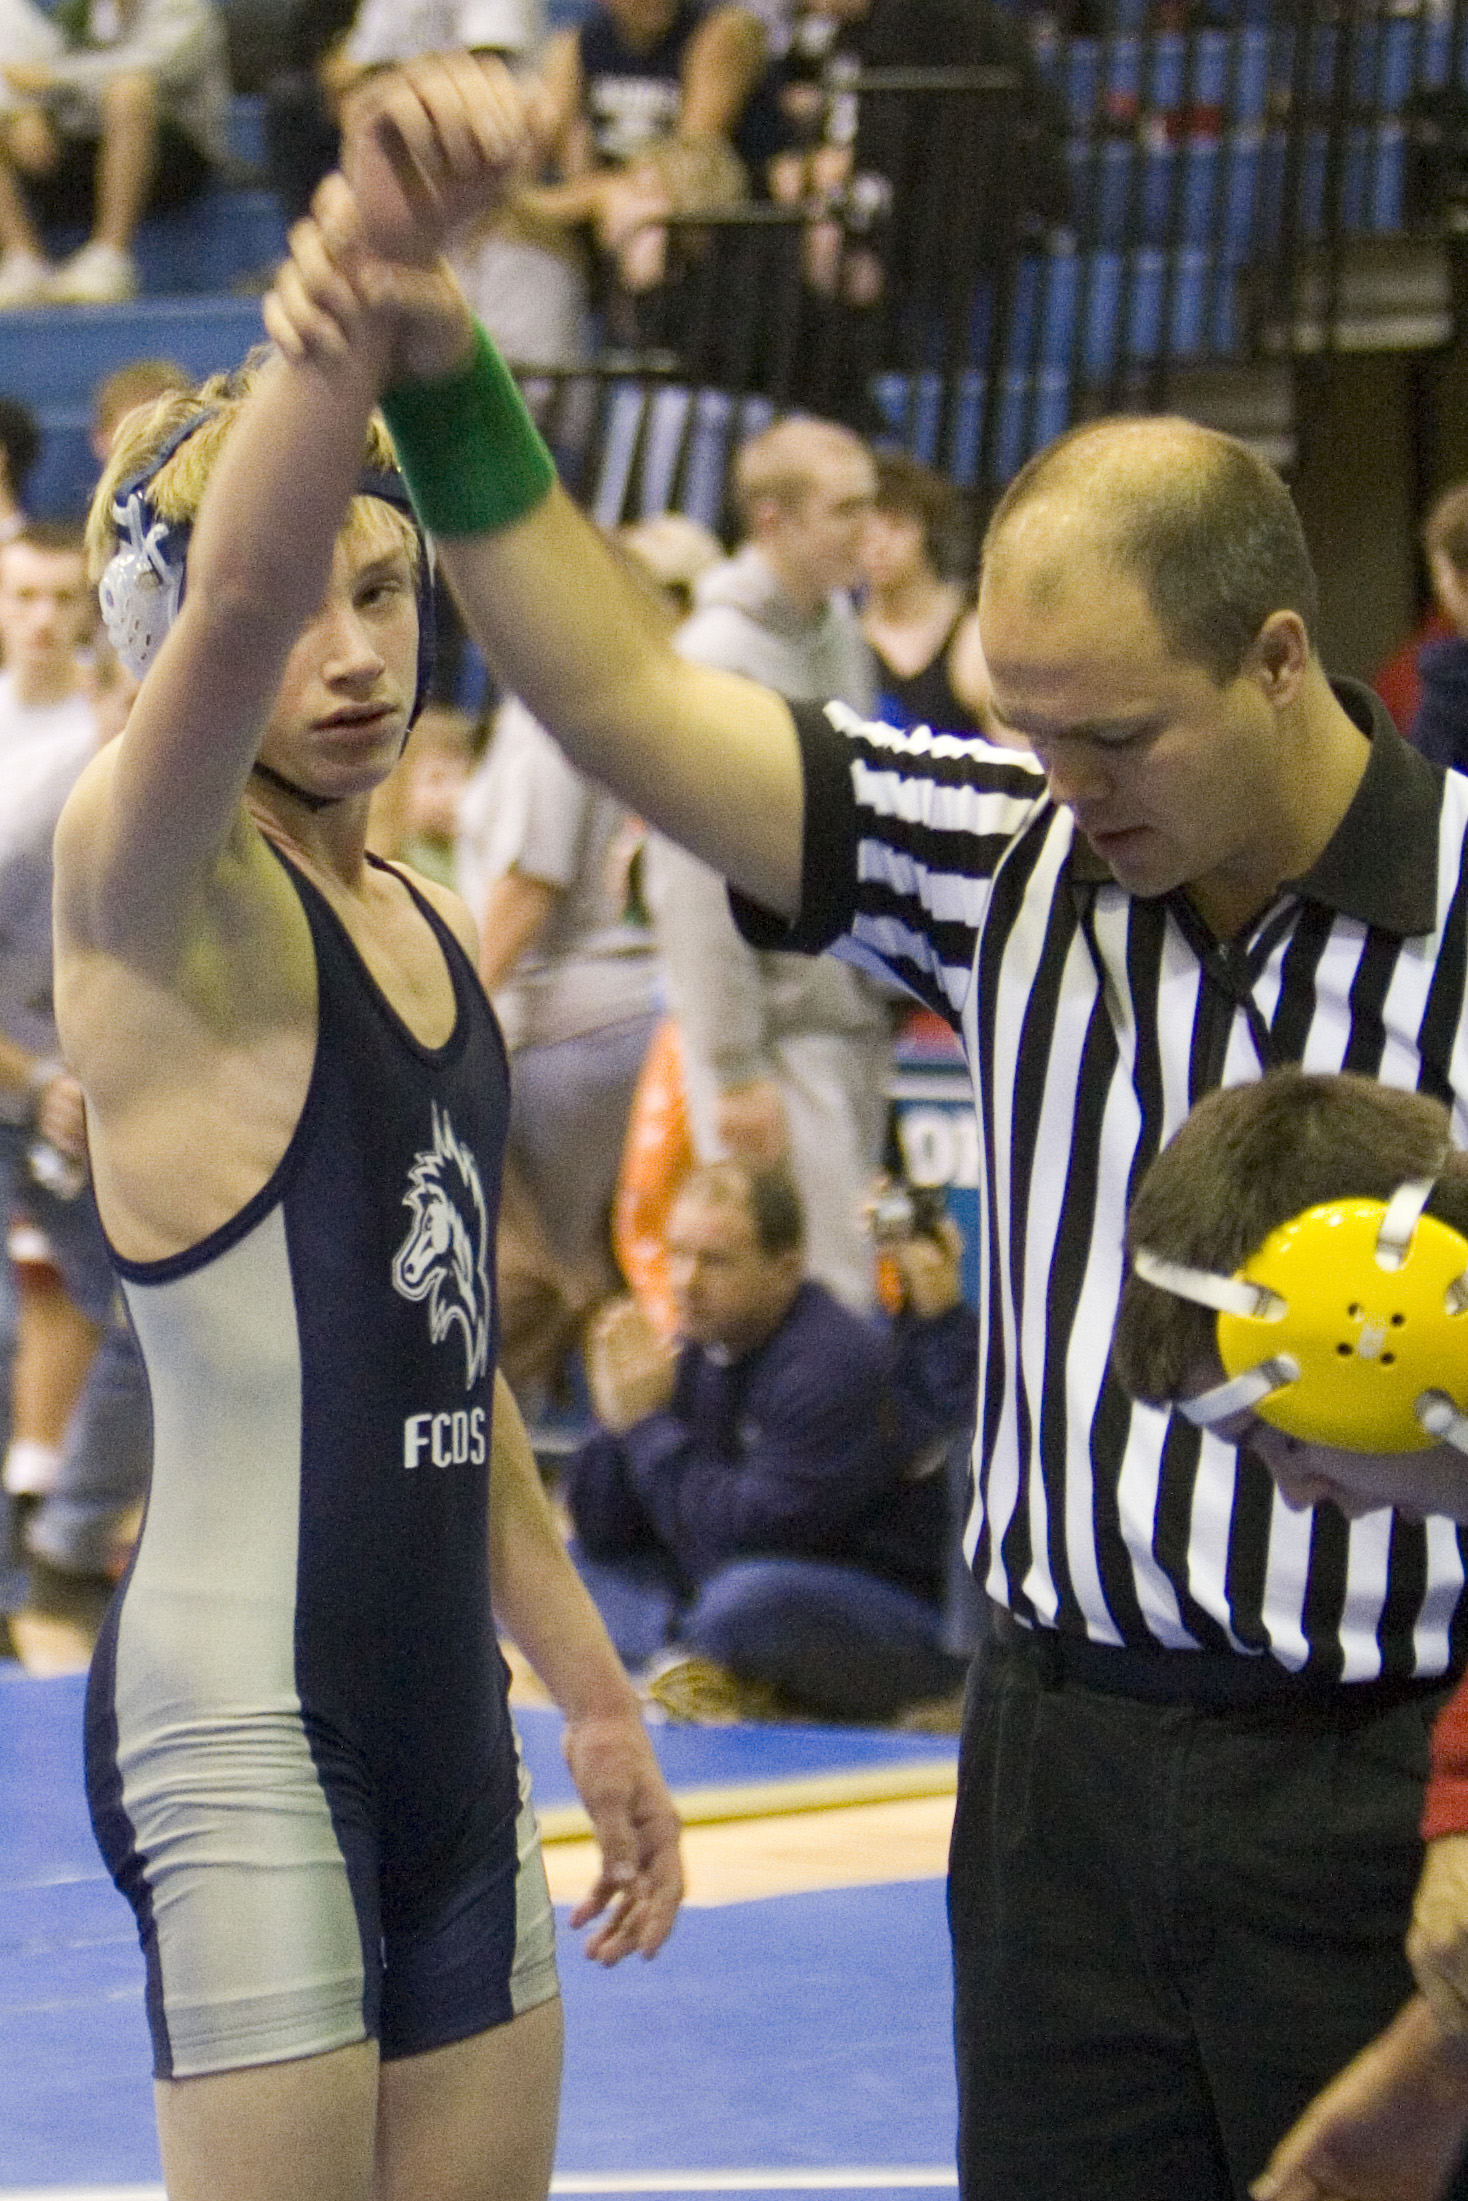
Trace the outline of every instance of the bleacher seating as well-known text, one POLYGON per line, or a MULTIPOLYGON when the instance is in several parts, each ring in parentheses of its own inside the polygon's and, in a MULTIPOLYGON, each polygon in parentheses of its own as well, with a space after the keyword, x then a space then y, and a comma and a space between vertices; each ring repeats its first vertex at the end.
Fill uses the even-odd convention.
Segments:
POLYGON ((1402 0, 1342 7, 1312 4, 1213 6, 1199 29, 1157 28, 1159 10, 1138 0, 1111 0, 1105 36, 1050 37, 1041 55, 1065 101, 1072 208, 1069 228, 1020 260, 1005 332, 987 326, 961 359, 944 343, 945 373, 920 360, 884 376, 877 397, 896 434, 967 486, 990 492, 1063 421, 1122 405, 1184 403, 1231 426, 1257 416, 1260 447, 1287 458, 1273 358, 1313 352, 1435 348, 1454 334, 1450 250, 1468 212, 1421 190, 1422 160, 1458 103, 1468 118, 1468 7, 1402 0), (1241 406, 1228 401, 1228 375, 1255 389, 1241 406), (976 434, 975 409, 994 414, 976 434))
POLYGON ((223 295, 141 299, 125 305, 37 309, 0 314, 0 391, 20 396, 35 408, 44 429, 43 453, 28 490, 28 501, 37 514, 75 518, 85 511, 97 470, 87 440, 91 394, 98 382, 115 368, 140 357, 168 357, 199 377, 239 362, 264 335, 259 298, 223 295))
MULTIPOLYGON (((1064 100, 1072 204, 1069 222, 1024 243, 1005 280, 977 283, 951 325, 908 331, 882 360, 871 392, 886 429, 982 499, 1068 421, 1117 405, 1184 403, 1236 426, 1257 416, 1259 441, 1276 457, 1289 449, 1280 396, 1295 354, 1442 345, 1454 332, 1451 258, 1468 212, 1423 190, 1444 116, 1468 115, 1468 0, 1298 0, 1213 4, 1196 30, 1159 29, 1149 0, 1108 0, 1105 36, 1044 35, 1039 51, 1064 100)), ((198 373, 237 360, 263 332, 251 284, 285 247, 279 209, 261 183, 260 100, 248 91, 236 98, 233 169, 194 207, 145 225, 137 244, 145 294, 131 306, 0 314, 0 385, 38 408, 47 437, 33 502, 46 511, 77 511, 92 477, 84 430, 92 386, 110 368, 140 354, 168 354, 198 373)), ((711 390, 677 360, 620 362, 582 380, 581 425, 567 450, 586 500, 607 520, 675 504, 716 525, 733 445, 786 400, 775 337, 746 346, 762 377, 711 390)), ((230 45, 247 61, 269 50, 261 26, 282 0, 229 0, 230 45)), ((787 296, 752 281, 746 292, 750 323, 787 314, 787 296)), ((558 0, 558 21, 582 12, 588 0, 558 0)), ((1461 161, 1468 197, 1468 121, 1461 161)))

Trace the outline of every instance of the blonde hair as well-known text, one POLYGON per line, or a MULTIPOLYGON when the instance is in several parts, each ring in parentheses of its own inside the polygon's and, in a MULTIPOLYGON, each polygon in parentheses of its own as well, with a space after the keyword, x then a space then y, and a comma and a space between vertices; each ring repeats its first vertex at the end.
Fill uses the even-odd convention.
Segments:
MULTIPOLYGON (((264 345, 253 350, 240 367, 210 377, 195 391, 170 391, 124 416, 88 513, 85 538, 90 579, 98 581, 119 545, 112 509, 119 485, 147 470, 150 460, 191 420, 200 424, 177 446, 148 484, 148 499, 159 518, 171 523, 193 523, 218 459, 272 352, 264 345)), ((343 529, 388 533, 406 547, 416 576, 422 546, 410 517, 379 499, 356 495, 349 505, 343 529)), ((370 420, 363 453, 364 468, 390 471, 397 463, 386 427, 375 413, 370 420)))

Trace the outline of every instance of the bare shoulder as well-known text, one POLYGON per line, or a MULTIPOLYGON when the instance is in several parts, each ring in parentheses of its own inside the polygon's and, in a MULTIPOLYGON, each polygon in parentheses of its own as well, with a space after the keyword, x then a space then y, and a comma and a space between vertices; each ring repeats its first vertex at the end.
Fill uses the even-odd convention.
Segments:
POLYGON ((58 895, 80 908, 85 906, 85 893, 110 794, 117 747, 115 740, 93 757, 75 783, 61 812, 54 843, 54 860, 58 895))
POLYGON ((94 1182, 106 1225, 120 1253, 144 1261, 169 1257, 196 1243, 237 1214, 268 1180, 290 1142, 309 1085, 316 1043, 316 968, 310 930, 302 904, 253 821, 242 813, 212 871, 202 882, 185 919, 156 943, 135 932, 115 936, 96 916, 85 868, 94 808, 107 802, 106 760, 69 807, 59 839, 54 1003, 63 1052, 86 1091, 94 1182))
POLYGON ((273 1030, 299 1024, 314 1013, 314 970, 304 912, 257 826, 242 805, 213 863, 199 874, 196 890, 181 907, 169 899, 167 920, 154 927, 118 923, 100 852, 108 849, 119 743, 101 750, 77 782, 62 813, 55 841, 54 994, 66 1052, 87 1086, 92 1108, 127 1102, 159 1085, 186 1087, 208 1057, 235 1055, 247 1032, 269 1048, 273 1030))
MULTIPOLYGON (((97 752, 75 784, 60 815, 54 846, 58 952, 82 947, 109 952, 161 974, 191 959, 200 926, 249 935, 252 953, 263 926, 294 928, 295 899, 244 803, 239 804, 211 861, 196 867, 196 888, 181 905, 159 904, 168 915, 152 927, 117 924, 118 891, 103 860, 113 841, 116 778, 123 753, 121 736, 97 752)), ((124 887, 123 898, 146 914, 147 888, 141 881, 134 892, 124 887)))
POLYGON ((477 959, 479 944, 477 927, 468 906, 457 893, 400 862, 393 861, 390 869, 418 892, 444 922, 472 960, 477 959))

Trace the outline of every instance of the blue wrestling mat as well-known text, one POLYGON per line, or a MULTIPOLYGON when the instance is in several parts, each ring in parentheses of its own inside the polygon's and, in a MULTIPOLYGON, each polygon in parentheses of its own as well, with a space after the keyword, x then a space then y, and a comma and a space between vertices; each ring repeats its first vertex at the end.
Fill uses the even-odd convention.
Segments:
MULTIPOLYGON (((957 1738, 844 1727, 748 1724, 720 1728, 665 1724, 650 1729, 662 1770, 688 1824, 954 1791, 956 1774, 957 1738)), ((560 1750, 561 1721, 558 1712, 516 1705, 515 1718, 545 1840, 555 1840, 589 1831, 560 1750)))
MULTIPOLYGON (((951 2188, 954 2116, 947 1941, 939 1880, 773 1898, 687 1912, 653 1964, 633 1960, 609 1974, 583 1960, 563 1922, 561 1959, 569 2047, 555 2190, 566 2193, 809 2191, 901 2195, 923 2188, 951 2188)), ((102 1871, 87 1823, 80 1768, 80 1680, 42 1681, 0 1673, 0 2199, 88 2194, 93 2201, 160 2201, 139 1954, 131 1914, 102 1871)), ((851 1730, 663 1728, 655 1738, 672 1785, 692 1793, 908 1764, 940 1769, 952 1742, 851 1730)), ((516 1709, 539 1800, 554 1811, 573 1795, 559 1756, 557 1715, 516 1709)))

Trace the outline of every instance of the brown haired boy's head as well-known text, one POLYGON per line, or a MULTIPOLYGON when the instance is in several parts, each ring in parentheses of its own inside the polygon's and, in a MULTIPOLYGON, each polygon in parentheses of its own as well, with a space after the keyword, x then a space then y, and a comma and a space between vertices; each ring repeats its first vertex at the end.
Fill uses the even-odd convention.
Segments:
MULTIPOLYGON (((147 484, 147 498, 157 516, 167 522, 193 524, 208 480, 269 355, 263 347, 236 370, 215 375, 195 390, 169 390, 126 414, 117 430, 106 466, 93 496, 86 529, 89 575, 98 581, 119 545, 114 505, 118 489, 136 475, 143 474, 170 440, 195 420, 200 425, 184 436, 147 484)), ((420 553, 419 539, 410 517, 378 498, 353 497, 346 526, 404 547, 416 575, 420 553)), ((363 455, 363 468, 387 471, 395 466, 395 456, 384 425, 375 415, 369 424, 363 455)))
MULTIPOLYGON (((1448 1110, 1430 1096, 1389 1087, 1355 1074, 1317 1075, 1288 1068, 1205 1097, 1147 1171, 1131 1203, 1126 1229, 1129 1253, 1143 1247, 1161 1258, 1228 1276, 1234 1274, 1272 1232, 1310 1207, 1352 1196, 1387 1200, 1408 1179, 1437 1178, 1426 1211, 1468 1235, 1468 1161, 1450 1152, 1448 1110)), ((1217 1368, 1214 1312, 1146 1282, 1133 1271, 1124 1286, 1111 1358, 1118 1381, 1134 1398, 1162 1405, 1199 1386, 1199 1372, 1217 1368)))

